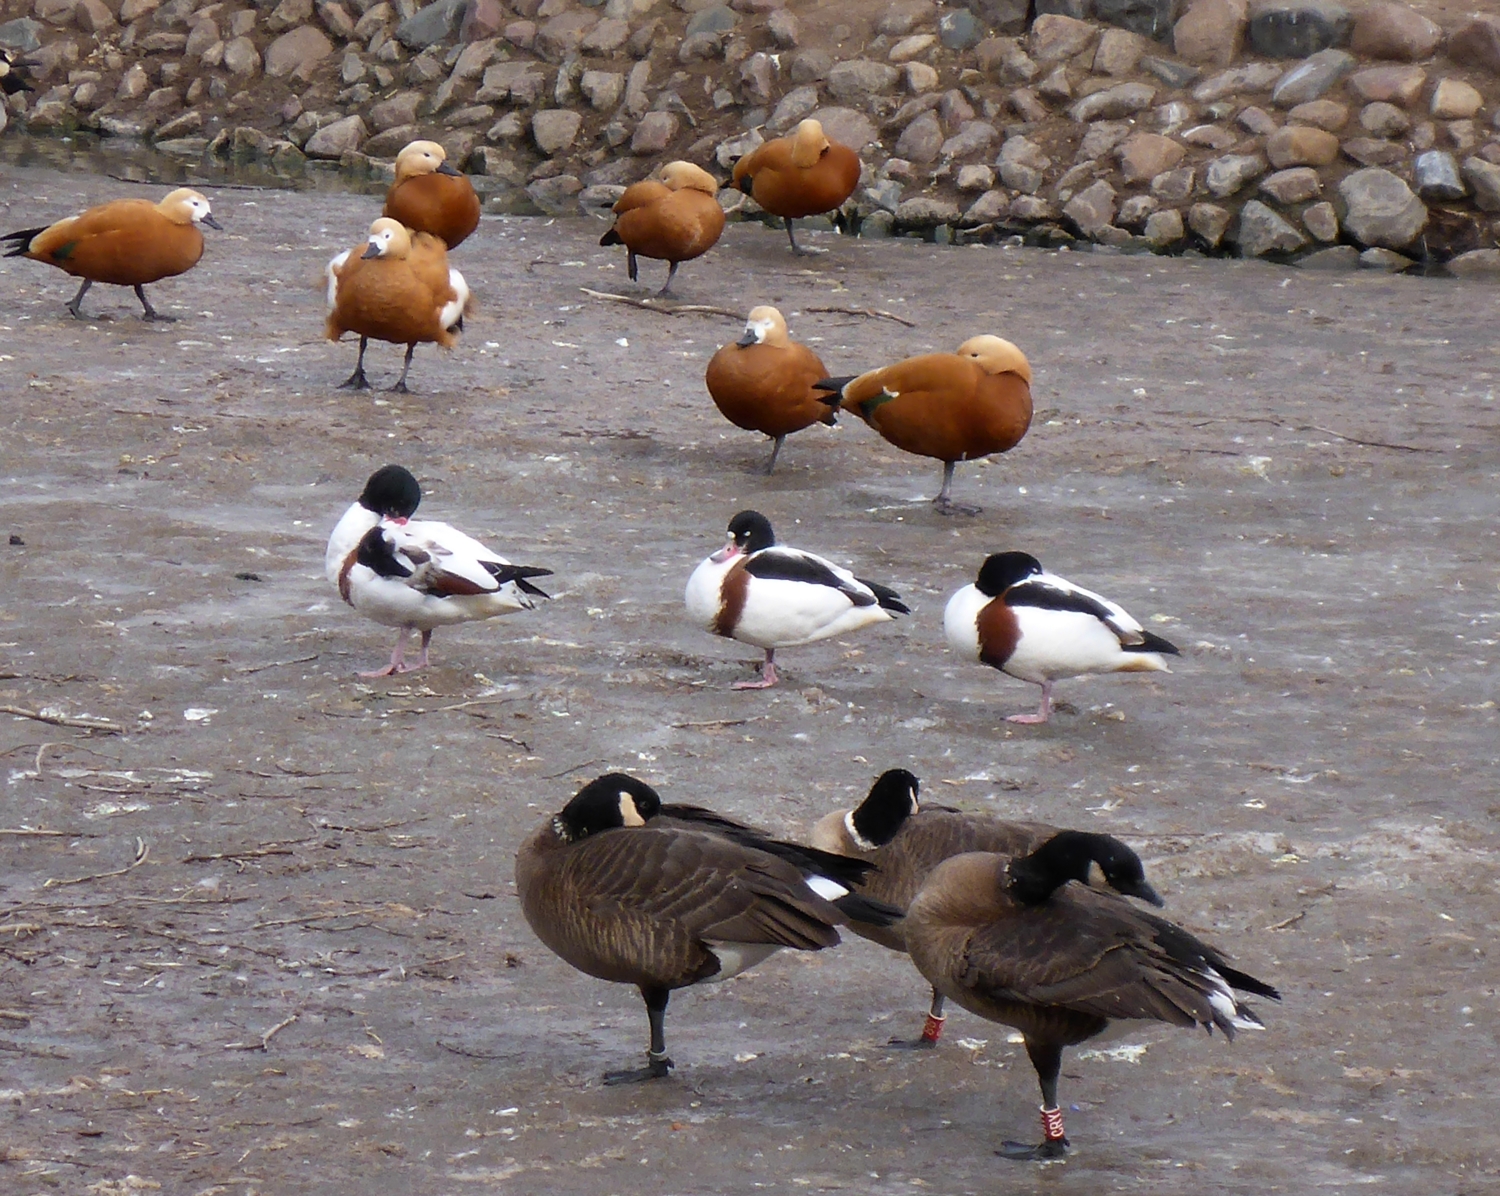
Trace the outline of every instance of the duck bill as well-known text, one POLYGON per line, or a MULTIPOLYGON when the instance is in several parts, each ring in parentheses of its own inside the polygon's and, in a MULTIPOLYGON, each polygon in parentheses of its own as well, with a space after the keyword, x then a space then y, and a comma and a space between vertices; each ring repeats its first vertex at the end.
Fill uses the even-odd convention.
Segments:
POLYGON ((382 252, 378 243, 371 241, 360 258, 368 260, 379 257, 382 252))
POLYGON ((741 553, 738 546, 735 542, 731 541, 722 548, 711 555, 709 559, 713 564, 721 564, 732 559, 741 553))
POLYGON ((223 231, 222 225, 210 214, 204 215, 201 219, 202 224, 212 229, 219 231, 223 231))
POLYGON ((437 167, 436 173, 452 176, 460 176, 461 172, 447 162, 445 162, 437 167))
POLYGON ((748 347, 758 343, 758 338, 755 332, 751 329, 747 328, 740 338, 735 343, 741 347, 748 347))

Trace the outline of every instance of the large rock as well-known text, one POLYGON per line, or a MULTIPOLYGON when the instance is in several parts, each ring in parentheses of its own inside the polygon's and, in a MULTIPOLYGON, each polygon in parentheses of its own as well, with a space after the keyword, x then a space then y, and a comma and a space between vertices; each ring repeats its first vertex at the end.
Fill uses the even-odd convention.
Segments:
POLYGON ((1331 100, 1323 99, 1296 106, 1288 114, 1288 120, 1295 123, 1311 125, 1334 133, 1348 124, 1349 110, 1345 105, 1331 100))
POLYGON ((268 46, 264 55, 264 71, 267 77, 276 78, 293 75, 306 80, 316 65, 334 51, 330 39, 319 29, 310 25, 304 25, 281 35, 268 46))
POLYGON ((558 62, 577 51, 585 35, 593 29, 599 20, 595 14, 587 10, 571 10, 559 14, 542 23, 538 28, 533 48, 537 55, 547 61, 558 62))
POLYGON ((1462 199, 1468 191, 1460 175, 1458 165, 1453 156, 1445 151, 1430 150, 1416 157, 1413 169, 1416 193, 1424 199, 1449 200, 1462 199))
POLYGON ((935 112, 929 111, 920 115, 907 126, 895 144, 895 157, 924 165, 936 161, 944 140, 942 127, 935 112))
POLYGON ((624 92, 625 78, 623 72, 585 71, 581 76, 579 84, 580 90, 588 99, 591 107, 597 111, 611 111, 617 106, 624 92))
POLYGON ((533 139, 543 154, 552 157, 572 146, 581 128, 582 120, 580 114, 570 109, 543 109, 533 115, 531 125, 533 139))
POLYGON ((1449 272, 1460 278, 1481 277, 1495 278, 1500 275, 1500 249, 1477 249, 1458 255, 1445 264, 1449 272))
POLYGON ((1427 222, 1428 214, 1425 206, 1400 177, 1383 168, 1365 168, 1350 174, 1339 185, 1339 194, 1344 206, 1343 226, 1359 244, 1399 250, 1413 244, 1427 222))
POLYGON ((1480 68, 1494 74, 1500 74, 1500 16, 1488 14, 1475 14, 1464 24, 1451 32, 1447 42, 1447 55, 1456 63, 1480 68))
MULTIPOLYGON (((951 51, 960 52, 974 47, 984 35, 984 29, 973 13, 966 8, 957 8, 944 13, 938 22, 939 38, 943 46, 951 51)), ((1007 25, 1014 25, 1011 20, 1007 25)))
POLYGON ((739 18, 729 6, 724 4, 713 4, 699 9, 689 19, 684 32, 685 37, 706 32, 719 33, 731 31, 738 25, 739 18))
POLYGON ((1075 225, 1084 236, 1092 238, 1105 228, 1110 227, 1114 219, 1116 192, 1108 182, 1101 179, 1071 198, 1063 208, 1063 215, 1075 225))
POLYGON ((1266 152, 1271 164, 1278 169, 1300 166, 1322 167, 1332 164, 1339 155, 1339 140, 1334 134, 1311 126, 1289 125, 1276 131, 1267 139, 1266 152))
POLYGON ((832 140, 847 146, 859 153, 868 146, 878 141, 878 132, 869 118, 860 111, 844 107, 824 107, 813 112, 813 118, 819 121, 826 135, 832 140))
POLYGON ((612 18, 602 20, 585 34, 579 45, 581 53, 599 56, 611 56, 623 46, 629 38, 631 32, 629 24, 625 20, 612 18))
POLYGON ((984 121, 972 120, 964 123, 957 134, 943 142, 940 149, 940 156, 955 159, 967 157, 979 153, 987 153, 999 135, 993 126, 984 121))
POLYGON ((767 127, 776 133, 789 129, 816 110, 819 103, 818 87, 809 84, 792 90, 785 95, 777 105, 767 123, 767 127))
POLYGON ((437 0, 398 25, 395 31, 395 38, 409 49, 420 51, 448 39, 456 33, 463 18, 467 0, 437 0))
POLYGON ((414 124, 419 106, 423 98, 423 93, 416 91, 404 91, 373 105, 368 111, 369 121, 375 130, 379 133, 401 126, 414 124))
POLYGON ((679 122, 676 113, 659 111, 647 113, 638 124, 631 138, 631 153, 636 156, 653 156, 663 153, 677 136, 679 122))
POLYGON ((1173 23, 1182 12, 1180 0, 1094 0, 1094 15, 1100 21, 1152 39, 1164 39, 1172 33, 1173 23))
POLYGON ((1351 44, 1354 53, 1362 57, 1412 62, 1431 57, 1442 38, 1442 30, 1438 25, 1405 4, 1390 2, 1377 2, 1364 8, 1356 17, 1351 44))
POLYGON ((1500 166, 1476 156, 1472 156, 1463 161, 1462 176, 1473 188, 1475 205, 1485 212, 1500 212, 1500 166))
POLYGON ((1133 74, 1151 44, 1142 36, 1124 29, 1107 29, 1101 36, 1092 63, 1093 72, 1114 76, 1125 76, 1133 74))
POLYGON ((1048 65, 1071 58, 1091 48, 1099 34, 1097 26, 1062 15, 1049 13, 1036 18, 1031 30, 1028 46, 1029 55, 1039 64, 1048 65))
POLYGON ((1408 108, 1416 101, 1425 86, 1426 74, 1422 68, 1415 66, 1368 67, 1349 76, 1348 86, 1355 95, 1366 102, 1389 102, 1408 108))
POLYGON ((1249 200, 1241 210, 1237 241, 1243 256, 1258 257, 1273 253, 1291 253, 1306 244, 1306 238, 1271 208, 1257 200, 1249 200))
POLYGON ((1481 94, 1471 85, 1459 79, 1445 78, 1440 80, 1433 93, 1430 106, 1430 114, 1437 120, 1458 120, 1471 118, 1478 112, 1484 102, 1481 94))
POLYGON ((1132 133, 1132 123, 1124 121, 1098 121, 1088 125, 1088 131, 1081 142, 1075 158, 1076 163, 1088 163, 1100 158, 1112 151, 1132 133))
POLYGON ((1183 158, 1186 152, 1183 146, 1167 137, 1149 133, 1138 133, 1124 141, 1117 150, 1124 181, 1128 183, 1149 180, 1175 167, 1183 158))
POLYGON ((1204 182, 1209 192, 1218 198, 1226 198, 1266 172, 1266 159, 1257 154, 1240 154, 1221 157, 1210 162, 1205 172, 1204 182))
POLYGON ((856 59, 836 63, 829 72, 827 80, 827 90, 833 98, 845 101, 859 101, 874 95, 882 95, 894 90, 901 73, 890 65, 867 59, 856 59))
POLYGON ((221 64, 233 75, 252 75, 261 68, 261 57, 252 39, 247 36, 240 36, 232 39, 225 44, 221 64))
POLYGON ((0 47, 18 54, 30 54, 41 48, 40 34, 43 28, 39 22, 27 17, 21 17, 0 24, 0 47))
POLYGON ((1229 227, 1232 217, 1229 211, 1217 205, 1205 203, 1191 205, 1188 215, 1188 227, 1211 249, 1218 247, 1229 227))
POLYGON ((989 27, 1002 34, 1019 34, 1024 32, 1029 12, 1028 0, 966 0, 967 6, 989 27))
POLYGON ((1316 170, 1306 167, 1296 167, 1271 174, 1260 181, 1258 190, 1285 206, 1313 199, 1321 193, 1321 182, 1316 170))
POLYGON ((1181 240, 1185 234, 1181 213, 1175 209, 1154 212, 1147 218, 1143 232, 1143 236, 1154 248, 1163 249, 1181 240))
POLYGON ((303 24, 311 18, 313 6, 311 0, 280 0, 266 20, 266 27, 270 32, 279 33, 303 24))
POLYGON ((332 122, 322 127, 310 137, 303 147, 304 154, 310 158, 338 160, 346 153, 358 150, 365 139, 367 131, 363 118, 356 114, 332 122))
POLYGON ((1178 56, 1191 62, 1226 67, 1238 57, 1242 45, 1247 19, 1246 0, 1194 0, 1173 28, 1173 47, 1178 56))
POLYGON ((1342 50, 1330 49, 1317 52, 1282 77, 1273 88, 1272 102, 1279 107, 1288 108, 1320 98, 1336 84, 1356 63, 1354 56, 1342 50))
POLYGON ((1235 95, 1268 91, 1284 74, 1283 68, 1270 63, 1252 63, 1220 72, 1199 83, 1191 93, 1194 99, 1202 103, 1210 103, 1235 95))
POLYGON ((1362 137, 1349 139, 1341 144, 1341 153, 1364 166, 1391 166, 1400 164, 1406 158, 1407 152, 1403 145, 1385 139, 1362 137))
POLYGON ((1249 12, 1248 40, 1255 51, 1268 57, 1285 58, 1304 58, 1322 50, 1347 44, 1352 33, 1353 19, 1348 9, 1332 0, 1252 0, 1249 12))
POLYGON ((1133 82, 1118 85, 1092 94, 1076 102, 1069 110, 1069 115, 1074 121, 1082 123, 1101 119, 1114 120, 1132 115, 1150 107, 1155 97, 1155 89, 1148 84, 1133 82))
POLYGON ((898 226, 921 229, 933 228, 945 224, 957 224, 961 218, 961 212, 957 205, 951 202, 933 197, 915 197, 901 203, 895 211, 895 222, 898 226))
POLYGON ((1181 203, 1192 195, 1196 181, 1196 172, 1191 166, 1174 169, 1155 176, 1151 181, 1151 194, 1165 203, 1181 203))
POLYGON ((1402 109, 1392 104, 1381 102, 1373 102, 1365 106, 1361 111, 1359 118, 1360 126, 1373 136, 1379 138, 1390 138, 1402 135, 1411 127, 1411 120, 1402 109))
POLYGON ((1338 238, 1340 230, 1336 209, 1332 203, 1325 201, 1311 205, 1302 212, 1303 225, 1315 239, 1324 243, 1332 243, 1338 238))

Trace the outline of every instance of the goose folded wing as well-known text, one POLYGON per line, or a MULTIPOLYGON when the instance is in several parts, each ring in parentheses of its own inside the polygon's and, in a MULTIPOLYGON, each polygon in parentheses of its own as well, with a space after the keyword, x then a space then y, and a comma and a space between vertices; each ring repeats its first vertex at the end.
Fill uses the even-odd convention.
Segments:
POLYGON ((1097 619, 1112 630, 1123 645, 1141 645, 1145 638, 1140 624, 1120 607, 1099 595, 1056 578, 1031 578, 1007 589, 1004 596, 1006 604, 1012 607, 1027 607, 1084 614, 1097 619))
POLYGON ((762 830, 739 822, 710 809, 690 804, 669 803, 663 805, 657 817, 680 822, 692 828, 723 836, 744 847, 762 851, 787 861, 803 872, 826 876, 849 888, 858 885, 875 866, 872 862, 774 838, 762 830))
POLYGON ((856 607, 876 606, 878 599, 874 593, 850 574, 822 558, 812 554, 790 549, 770 548, 753 554, 746 562, 744 568, 752 577, 768 580, 778 580, 826 586, 843 593, 856 607))

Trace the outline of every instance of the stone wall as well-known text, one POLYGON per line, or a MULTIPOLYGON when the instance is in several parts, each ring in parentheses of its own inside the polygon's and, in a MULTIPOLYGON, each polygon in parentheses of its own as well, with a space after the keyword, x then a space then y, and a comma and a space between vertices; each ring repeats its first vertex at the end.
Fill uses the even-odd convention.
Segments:
MULTIPOLYGON (((1451 261, 1458 273, 1500 270, 1500 18, 1478 14, 1447 30, 1398 2, 1350 9, 1331 0, 968 0, 967 8, 916 0, 802 8, 791 0, 444 0, 420 8, 411 0, 3 0, 0 43, 25 63, 36 91, 11 97, 0 120, 41 135, 88 127, 108 136, 146 138, 171 155, 258 158, 289 172, 316 160, 378 175, 401 145, 420 135, 438 139, 476 178, 491 211, 567 211, 599 206, 666 159, 685 156, 726 174, 736 155, 810 114, 863 154, 867 174, 844 216, 866 236, 911 232, 949 241, 1014 234, 1174 253, 1184 248, 1402 268, 1416 260, 1451 261)), ((753 217, 754 204, 726 190, 726 207, 753 217)))

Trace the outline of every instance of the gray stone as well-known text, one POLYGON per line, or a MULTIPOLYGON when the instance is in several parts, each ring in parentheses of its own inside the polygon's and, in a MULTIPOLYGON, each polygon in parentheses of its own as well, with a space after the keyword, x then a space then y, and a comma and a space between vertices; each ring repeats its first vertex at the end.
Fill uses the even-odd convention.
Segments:
POLYGON ((380 159, 393 159, 403 147, 420 136, 419 128, 414 124, 406 124, 393 127, 372 136, 361 145, 360 152, 369 157, 380 159))
POLYGON ((1317 171, 1308 167, 1298 167, 1273 173, 1260 181, 1259 190, 1285 206, 1313 199, 1321 193, 1321 183, 1317 171))
POLYGON ((1441 40, 1442 32, 1440 27, 1405 4, 1390 2, 1369 4, 1357 15, 1351 46, 1360 57, 1406 61, 1418 61, 1431 56, 1441 40))
POLYGON ((689 20, 686 26, 684 37, 706 32, 714 33, 727 32, 737 27, 739 19, 734 10, 723 4, 716 4, 697 10, 689 20))
POLYGON ((1093 57, 1092 69, 1095 73, 1113 76, 1127 76, 1135 72, 1150 43, 1140 35, 1121 28, 1104 30, 1093 57))
POLYGON ((929 111, 920 115, 907 126, 896 143, 895 152, 897 156, 915 163, 926 164, 936 161, 944 141, 942 128, 935 112, 929 111))
POLYGON ((894 213, 900 204, 903 194, 903 187, 899 182, 889 179, 880 179, 863 188, 863 197, 874 206, 894 213))
POLYGON ((1188 225, 1194 234, 1201 238, 1208 248, 1217 248, 1228 229, 1232 218, 1230 212, 1217 205, 1205 203, 1193 204, 1189 210, 1188 225))
POLYGON ((1072 86, 1065 65, 1059 65, 1037 84, 1036 90, 1041 96, 1054 101, 1061 101, 1072 98, 1073 93, 1072 86))
POLYGON ((630 35, 630 26, 625 20, 613 18, 603 19, 585 35, 579 45, 579 49, 582 53, 600 56, 610 56, 616 53, 627 41, 630 35))
POLYGON ((862 100, 872 95, 883 95, 894 89, 901 73, 887 64, 865 59, 856 59, 837 63, 828 73, 827 86, 829 92, 836 100, 862 100))
POLYGON ((963 215, 962 223, 970 227, 1002 220, 1008 215, 1011 202, 1005 191, 995 189, 984 191, 963 215))
POLYGON ((878 134, 874 125, 864 113, 854 109, 843 107, 826 107, 814 110, 813 117, 819 121, 828 137, 859 152, 878 141, 878 134))
POLYGON ((1090 125, 1082 141, 1075 157, 1075 162, 1082 163, 1091 162, 1109 153, 1130 135, 1133 126, 1127 121, 1099 121, 1090 125))
POLYGON ((302 149, 308 158, 337 160, 345 154, 359 149, 367 134, 367 127, 359 115, 351 115, 325 125, 310 137, 302 149))
POLYGON ((1259 257, 1272 253, 1288 253, 1296 251, 1306 244, 1306 238, 1271 208, 1258 200, 1249 200, 1241 209, 1237 240, 1242 256, 1259 257))
POLYGON ((1332 132, 1336 132, 1347 124, 1349 117, 1349 110, 1345 105, 1327 99, 1296 106, 1287 114, 1290 122, 1310 125, 1332 132))
POLYGON ((1075 20, 1084 21, 1093 19, 1093 0, 1034 0, 1034 10, 1037 15, 1062 15, 1075 20))
POLYGON ((819 104, 818 88, 812 84, 793 89, 786 94, 778 104, 767 123, 768 127, 773 131, 780 132, 789 129, 816 110, 819 104))
POLYGON ((1246 23, 1246 0, 1191 0, 1186 11, 1174 25, 1172 39, 1173 49, 1177 56, 1195 63, 1226 67, 1239 56, 1246 23))
POLYGON ((591 107, 598 111, 608 111, 616 107, 623 95, 625 83, 625 75, 620 72, 585 71, 580 78, 580 90, 589 100, 591 107))
POLYGON ((1362 268, 1383 270, 1395 273, 1405 271, 1415 264, 1413 259, 1389 249, 1376 247, 1364 250, 1359 256, 1359 264, 1362 268))
POLYGON ((1156 77, 1169 88, 1179 90, 1187 87, 1200 77, 1202 71, 1192 65, 1153 55, 1148 55, 1141 58, 1139 66, 1156 77))
POLYGON ((231 39, 224 47, 222 62, 225 69, 233 75, 242 76, 253 75, 261 68, 261 57, 252 40, 247 35, 231 39))
POLYGON ((1386 102, 1374 102, 1365 106, 1361 111, 1359 118, 1360 125, 1374 137, 1387 138, 1403 134, 1411 127, 1411 120, 1402 109, 1386 102))
POLYGON ((1151 106, 1156 94, 1155 88, 1147 84, 1132 82, 1115 86, 1085 97, 1074 104, 1069 111, 1070 118, 1080 123, 1101 119, 1118 119, 1135 114, 1151 106))
POLYGON ((1112 225, 1115 213, 1115 190, 1107 181, 1101 179, 1071 198, 1063 207, 1063 215, 1075 225, 1084 236, 1092 238, 1103 229, 1112 225))
POLYGON ((531 128, 534 141, 544 155, 551 157, 571 147, 581 128, 582 118, 579 113, 568 109, 545 109, 536 112, 532 117, 531 128))
POLYGON ((1337 214, 1333 204, 1325 200, 1311 205, 1302 212, 1302 219, 1304 226, 1315 239, 1324 243, 1331 243, 1337 240, 1340 230, 1337 214))
POLYGON ((528 61, 506 61, 488 67, 484 73, 482 82, 474 98, 478 103, 499 103, 511 97, 513 87, 529 76, 537 81, 534 91, 528 83, 520 85, 522 93, 530 92, 533 98, 539 93, 542 79, 539 74, 533 75, 536 63, 528 61))
POLYGON ((1033 195, 1020 195, 1013 200, 1010 209, 1011 219, 1032 223, 1057 220, 1056 208, 1048 201, 1033 195))
POLYGON ((1354 246, 1340 245, 1314 252, 1300 259, 1297 264, 1301 269, 1320 271, 1340 271, 1354 269, 1359 265, 1360 253, 1354 246))
POLYGON ((1030 31, 1028 50, 1031 57, 1042 66, 1048 66, 1074 57, 1091 48, 1099 34, 1098 29, 1089 23, 1058 14, 1044 14, 1036 18, 1030 31))
POLYGON ((1353 19, 1348 9, 1332 0, 1253 0, 1249 9, 1248 37, 1255 52, 1274 58, 1305 58, 1325 49, 1348 44, 1353 30, 1353 19))
POLYGON ((1430 114, 1436 119, 1442 120, 1465 119, 1475 116, 1483 104, 1483 97, 1473 86, 1459 79, 1445 78, 1439 81, 1433 93, 1430 105, 1430 114))
POLYGON ((1251 106, 1242 110, 1236 118, 1236 122, 1252 134, 1258 136, 1268 136, 1275 132, 1278 127, 1273 117, 1262 109, 1256 106, 1251 106))
POLYGON ((1446 263, 1446 267, 1449 272, 1461 278, 1485 277, 1490 278, 1500 277, 1500 249, 1491 248, 1474 250, 1458 255, 1446 263))
POLYGON ((795 48, 799 43, 800 28, 797 18, 786 9, 778 9, 771 14, 767 26, 768 31, 778 47, 782 49, 795 48))
POLYGON ((990 190, 993 186, 995 179, 994 169, 986 164, 968 164, 960 168, 956 185, 961 192, 982 192, 990 190))
POLYGON ((1097 20, 1152 39, 1163 40, 1171 34, 1174 23, 1184 7, 1178 0, 1093 0, 1094 14, 1097 20))
POLYGON ((1008 138, 1002 148, 999 159, 1001 163, 1015 163, 1028 166, 1039 171, 1044 171, 1050 168, 1052 161, 1039 146, 1024 135, 1018 134, 1008 138))
POLYGON ((859 237, 874 239, 885 239, 894 235, 895 217, 892 212, 881 209, 873 212, 863 218, 860 222, 858 232, 859 237))
POLYGON ((1173 101, 1154 109, 1153 116, 1162 134, 1167 135, 1173 133, 1194 116, 1194 110, 1192 106, 1181 101, 1173 101))
POLYGON ((439 0, 423 8, 397 26, 394 37, 409 49, 419 51, 448 39, 457 33, 466 5, 466 0, 439 0))
POLYGON ((1360 243, 1366 246, 1400 249, 1412 244, 1425 226, 1428 216, 1426 207, 1401 178, 1382 168, 1365 168, 1349 175, 1339 185, 1339 195, 1345 208, 1343 227, 1360 243))
POLYGON ((1229 148, 1240 139, 1229 130, 1215 125, 1200 125, 1186 131, 1182 136, 1183 141, 1190 145, 1217 151, 1229 148))
POLYGON ((1025 31, 1029 13, 1028 0, 964 0, 966 7, 978 17, 983 25, 1003 34, 1019 34, 1025 31))
POLYGON ((1181 213, 1175 209, 1153 212, 1146 221, 1142 236, 1155 248, 1160 249, 1168 247, 1182 240, 1185 234, 1181 213))
POLYGON ((1342 143, 1340 149, 1344 155, 1365 166, 1387 166, 1396 165, 1404 161, 1407 155, 1404 146, 1387 140, 1374 138, 1353 138, 1342 143))
POLYGON ((1354 56, 1342 50, 1328 49, 1317 52, 1289 71, 1277 82, 1272 92, 1272 101, 1277 107, 1288 108, 1318 99, 1333 87, 1356 63, 1354 56))
POLYGON ((957 51, 967 50, 977 44, 983 35, 983 28, 973 13, 966 8, 957 8, 944 13, 938 22, 939 38, 943 46, 950 50, 957 51))
POLYGON ((1209 103, 1234 95, 1267 91, 1283 76, 1283 68, 1270 63, 1252 63, 1219 72, 1200 83, 1193 89, 1192 97, 1202 103, 1209 103))
POLYGON ((793 84, 807 84, 826 79, 833 65, 830 55, 820 49, 808 48, 798 51, 790 57, 788 75, 793 84))
POLYGON ((1026 88, 1020 88, 1007 93, 1006 103, 1024 122, 1040 122, 1046 120, 1050 114, 1035 92, 1026 88))
POLYGON ((264 70, 267 77, 278 78, 293 75, 301 79, 307 79, 316 65, 333 52, 332 42, 321 30, 309 25, 304 25, 281 35, 266 48, 264 55, 264 70))
POLYGON ((897 0, 885 6, 877 27, 877 33, 889 36, 904 36, 917 26, 934 20, 936 15, 936 7, 932 0, 897 0))
POLYGON ((22 17, 0 24, 0 46, 17 54, 30 54, 41 48, 40 34, 43 28, 39 22, 27 17, 22 17))
POLYGON ((1210 162, 1205 172, 1204 181, 1209 192, 1217 198, 1224 198, 1233 194, 1267 170, 1267 160, 1259 154, 1240 154, 1221 157, 1210 162))
POLYGON ((984 121, 967 121, 955 136, 942 143, 940 151, 941 156, 947 158, 960 158, 979 153, 988 152, 998 135, 993 126, 984 121))
POLYGON ((916 197, 902 202, 896 210, 895 219, 898 226, 909 228, 931 228, 945 224, 956 224, 961 218, 960 208, 952 202, 931 197, 916 197))
POLYGON ((676 112, 649 112, 641 119, 632 136, 630 144, 631 153, 637 156, 651 156, 663 153, 675 138, 679 127, 679 121, 676 112))
POLYGON ((1034 194, 1043 184, 1044 176, 1041 171, 1019 162, 1001 160, 999 166, 1001 178, 1007 187, 1024 194, 1034 194))
POLYGON ((1462 168, 1462 176, 1473 188, 1475 205, 1483 211, 1490 212, 1500 211, 1500 166, 1477 156, 1472 156, 1464 160, 1462 168))
POLYGON ((1462 25, 1452 31, 1447 40, 1447 55, 1456 63, 1480 68, 1492 74, 1500 74, 1500 16, 1489 13, 1475 13, 1462 25))
POLYGON ((578 209, 578 198, 584 188, 581 180, 570 174, 563 174, 536 180, 526 187, 526 193, 543 213, 553 215, 576 213, 578 209))
POLYGON ((1361 99, 1368 102, 1382 101, 1395 103, 1405 107, 1411 106, 1420 95, 1426 81, 1426 72, 1420 67, 1411 65, 1366 68, 1353 74, 1348 81, 1349 88, 1361 99))
POLYGON ((1136 228, 1142 225, 1159 208, 1159 201, 1154 197, 1147 195, 1130 196, 1120 205, 1116 220, 1121 227, 1136 228))
POLYGON ((421 93, 415 91, 399 92, 388 99, 374 105, 368 110, 369 124, 379 133, 399 126, 415 124, 418 107, 423 98, 421 93))
POLYGON ((1192 195, 1195 184, 1195 170, 1191 167, 1180 167, 1155 176, 1151 182, 1151 194, 1166 203, 1181 203, 1192 195))

